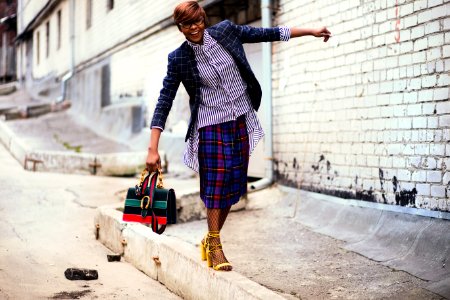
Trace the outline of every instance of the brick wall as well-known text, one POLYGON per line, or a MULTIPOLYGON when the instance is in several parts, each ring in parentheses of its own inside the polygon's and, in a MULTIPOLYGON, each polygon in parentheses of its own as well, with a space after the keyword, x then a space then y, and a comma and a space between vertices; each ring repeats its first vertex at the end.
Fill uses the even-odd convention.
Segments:
POLYGON ((287 185, 347 198, 450 212, 450 105, 449 101, 450 67, 450 1, 436 0, 410 1, 406 0, 286 1, 281 0, 276 23, 292 26, 314 27, 325 24, 335 37, 327 44, 312 37, 305 37, 288 42, 274 44, 273 59, 274 147, 278 180, 287 185))

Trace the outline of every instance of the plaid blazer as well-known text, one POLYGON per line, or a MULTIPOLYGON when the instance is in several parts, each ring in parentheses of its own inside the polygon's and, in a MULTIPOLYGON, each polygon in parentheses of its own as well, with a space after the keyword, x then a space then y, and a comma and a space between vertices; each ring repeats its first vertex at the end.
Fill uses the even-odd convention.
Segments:
MULTIPOLYGON (((189 102, 191 114, 188 130, 186 134, 185 141, 187 141, 191 134, 197 119, 198 109, 201 99, 201 94, 200 89, 201 83, 194 52, 185 40, 181 46, 168 55, 168 60, 167 73, 163 81, 163 88, 161 89, 151 123, 151 127, 159 127, 164 128, 167 118, 180 83, 182 82, 190 98, 189 102)), ((252 43, 278 41, 280 40, 280 30, 278 27, 270 28, 256 28, 245 25, 238 25, 226 20, 206 29, 210 35, 230 53, 234 60, 244 81, 247 83, 247 91, 250 97, 254 109, 258 111, 261 101, 262 94, 261 87, 254 74, 249 64, 244 51, 243 43, 252 43)))

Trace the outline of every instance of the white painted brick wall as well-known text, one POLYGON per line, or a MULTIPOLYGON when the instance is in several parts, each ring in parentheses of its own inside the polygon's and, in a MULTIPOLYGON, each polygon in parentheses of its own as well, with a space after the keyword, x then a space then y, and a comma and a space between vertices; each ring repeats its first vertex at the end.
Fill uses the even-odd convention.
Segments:
MULTIPOLYGON (((312 27, 326 25, 334 36, 328 44, 312 37, 305 37, 285 43, 275 43, 273 47, 273 78, 287 82, 286 86, 273 85, 274 129, 277 135, 287 131, 287 125, 275 120, 285 116, 287 102, 302 108, 300 114, 309 118, 298 118, 295 128, 302 128, 302 139, 287 156, 280 157, 280 143, 292 142, 287 139, 277 139, 274 144, 275 158, 292 166, 292 161, 283 161, 284 157, 295 158, 301 167, 297 175, 303 188, 333 194, 333 190, 346 190, 351 192, 372 190, 376 201, 382 201, 381 193, 385 194, 388 203, 395 204, 396 191, 418 192, 414 206, 423 208, 450 211, 450 201, 447 192, 450 187, 450 176, 447 169, 450 165, 450 103, 450 58, 450 2, 441 0, 399 1, 399 15, 396 15, 396 1, 372 1, 358 2, 359 7, 343 12, 338 9, 356 2, 351 0, 303 1, 280 1, 280 10, 277 15, 277 23, 282 25, 312 27), (332 183, 317 179, 326 174, 326 168, 316 171, 310 167, 318 164, 322 154, 330 163, 331 169, 339 174, 332 183), (331 123, 327 121, 330 112, 341 117, 331 123), (400 22, 398 33, 395 27, 397 18, 400 22), (355 48, 355 41, 365 46, 355 48), (283 72, 288 63, 289 74, 283 72), (399 43, 395 38, 399 32, 399 43), (340 41, 333 44, 333 39, 340 41), (397 187, 394 192, 394 181, 397 187)), ((283 170, 277 170, 280 182, 284 179, 283 170)))

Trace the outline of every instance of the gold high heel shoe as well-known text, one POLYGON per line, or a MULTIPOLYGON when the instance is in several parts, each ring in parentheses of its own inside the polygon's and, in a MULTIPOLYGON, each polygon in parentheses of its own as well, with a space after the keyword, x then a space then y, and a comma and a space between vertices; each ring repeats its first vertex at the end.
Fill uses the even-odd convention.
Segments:
MULTIPOLYGON (((201 260, 204 261, 208 260, 207 259, 207 243, 208 233, 200 243, 201 260)), ((214 233, 220 233, 217 231, 211 231, 214 233)))
MULTIPOLYGON (((218 264, 214 266, 213 265, 211 258, 211 252, 218 251, 222 251, 222 246, 221 244, 215 245, 211 245, 209 241, 210 238, 220 238, 220 235, 218 231, 209 231, 207 235, 205 242, 206 258, 208 267, 212 267, 214 270, 219 271, 229 271, 227 270, 223 270, 222 267, 228 266, 232 267, 232 265, 228 262, 218 264)), ((202 253, 202 257, 203 259, 203 255, 202 253)))

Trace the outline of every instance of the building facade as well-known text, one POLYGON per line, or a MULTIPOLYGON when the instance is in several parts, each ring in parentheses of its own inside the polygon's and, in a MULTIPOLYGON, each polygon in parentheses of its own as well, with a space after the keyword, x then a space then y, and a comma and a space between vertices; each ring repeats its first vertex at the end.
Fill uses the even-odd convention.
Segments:
MULTIPOLYGON (((313 27, 326 25, 334 35, 327 44, 309 36, 283 43, 273 43, 272 62, 262 62, 259 45, 249 45, 248 55, 258 78, 262 63, 272 63, 274 161, 277 183, 351 199, 446 212, 450 211, 450 144, 449 72, 450 68, 450 2, 442 0, 305 1, 279 0, 272 4, 274 25, 313 27)), ((183 42, 183 37, 171 20, 172 9, 181 1, 97 0, 24 0, 18 2, 18 64, 18 73, 30 89, 50 81, 61 87, 61 97, 72 100, 72 111, 100 134, 125 140, 145 127, 158 97, 167 64, 167 54, 183 42)), ((201 0, 213 24, 227 17, 240 24, 259 24, 260 1, 201 0)), ((189 109, 185 89, 180 87, 167 123, 166 134, 185 133, 189 109)), ((255 177, 261 173, 262 150, 252 156, 255 177)))
POLYGON ((17 32, 16 27, 16 10, 17 0, 1 0, 0 3, 0 83, 4 83, 14 81, 16 78, 16 52, 14 44, 17 32))

